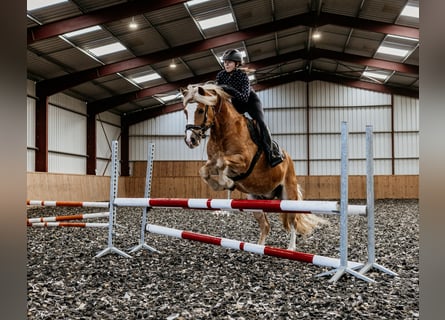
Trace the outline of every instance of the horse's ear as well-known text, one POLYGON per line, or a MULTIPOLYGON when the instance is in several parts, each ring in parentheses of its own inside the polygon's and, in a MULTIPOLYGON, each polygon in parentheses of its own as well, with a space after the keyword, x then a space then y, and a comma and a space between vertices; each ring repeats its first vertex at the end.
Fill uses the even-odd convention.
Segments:
POLYGON ((204 96, 206 91, 205 90, 201 85, 200 87, 199 85, 198 90, 199 95, 200 95, 204 96))

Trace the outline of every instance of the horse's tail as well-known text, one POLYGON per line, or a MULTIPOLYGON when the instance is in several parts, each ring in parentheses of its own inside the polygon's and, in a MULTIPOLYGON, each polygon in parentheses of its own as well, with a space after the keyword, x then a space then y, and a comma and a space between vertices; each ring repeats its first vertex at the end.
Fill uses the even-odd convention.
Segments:
MULTIPOLYGON (((323 224, 327 224, 328 221, 314 214, 297 214, 293 215, 287 214, 282 214, 281 216, 284 228, 288 231, 290 231, 291 225, 294 225, 297 232, 303 236, 307 236, 311 234, 316 228, 323 224)), ((298 200, 303 200, 303 191, 301 186, 297 183, 297 188, 298 200)))

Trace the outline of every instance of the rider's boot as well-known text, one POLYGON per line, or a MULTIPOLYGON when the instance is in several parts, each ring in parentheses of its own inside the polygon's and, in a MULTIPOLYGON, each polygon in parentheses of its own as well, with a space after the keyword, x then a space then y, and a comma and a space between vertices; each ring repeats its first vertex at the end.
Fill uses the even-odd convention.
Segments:
POLYGON ((269 129, 265 126, 260 126, 261 128, 262 140, 263 148, 265 152, 268 159, 268 161, 271 167, 275 167, 283 161, 284 157, 278 145, 273 141, 272 140, 269 129))

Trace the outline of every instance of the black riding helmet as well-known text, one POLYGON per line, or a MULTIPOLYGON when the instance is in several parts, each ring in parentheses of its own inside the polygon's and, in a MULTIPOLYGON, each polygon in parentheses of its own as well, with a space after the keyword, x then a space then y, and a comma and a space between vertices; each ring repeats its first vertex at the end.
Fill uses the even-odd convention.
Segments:
POLYGON ((222 59, 224 61, 228 60, 238 62, 241 64, 242 60, 242 55, 240 51, 236 49, 229 49, 224 52, 222 59))

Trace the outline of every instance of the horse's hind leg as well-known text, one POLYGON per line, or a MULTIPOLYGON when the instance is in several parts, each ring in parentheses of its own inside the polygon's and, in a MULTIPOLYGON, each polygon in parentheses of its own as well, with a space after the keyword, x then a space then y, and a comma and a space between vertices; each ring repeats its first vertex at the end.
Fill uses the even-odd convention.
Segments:
POLYGON ((270 225, 269 221, 265 212, 254 212, 253 215, 257 221, 259 225, 260 231, 260 237, 258 241, 258 244, 263 245, 265 245, 266 238, 270 231, 270 225))
POLYGON ((296 249, 296 240, 297 236, 296 229, 296 214, 290 213, 288 214, 289 218, 292 223, 290 223, 290 236, 289 241, 288 250, 292 250, 295 251, 296 249))

